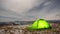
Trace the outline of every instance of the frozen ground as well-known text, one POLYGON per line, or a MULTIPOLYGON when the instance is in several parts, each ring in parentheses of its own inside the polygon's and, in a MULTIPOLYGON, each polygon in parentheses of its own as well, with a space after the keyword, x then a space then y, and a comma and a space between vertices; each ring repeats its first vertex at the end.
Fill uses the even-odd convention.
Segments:
POLYGON ((31 25, 12 25, 4 26, 0 26, 0 34, 60 34, 60 24, 54 23, 49 24, 52 26, 52 29, 45 30, 41 30, 35 31, 37 30, 33 31, 30 31, 25 28, 31 25))

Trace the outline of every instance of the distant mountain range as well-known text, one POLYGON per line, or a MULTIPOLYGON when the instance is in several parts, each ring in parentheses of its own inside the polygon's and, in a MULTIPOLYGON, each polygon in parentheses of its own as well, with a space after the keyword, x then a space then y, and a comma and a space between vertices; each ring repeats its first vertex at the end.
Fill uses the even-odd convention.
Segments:
MULTIPOLYGON (((13 22, 0 22, 0 26, 7 25, 25 25, 34 23, 34 21, 15 21, 13 22)), ((60 23, 60 20, 46 20, 50 23, 60 23)))

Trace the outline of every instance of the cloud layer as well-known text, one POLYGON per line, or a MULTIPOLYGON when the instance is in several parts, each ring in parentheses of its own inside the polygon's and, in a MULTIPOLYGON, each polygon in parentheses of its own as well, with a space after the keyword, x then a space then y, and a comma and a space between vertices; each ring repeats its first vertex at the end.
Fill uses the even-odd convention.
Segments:
POLYGON ((60 18, 59 19, 60 15, 60 3, 59 5, 60 1, 60 0, 0 0, 0 21, 17 21, 15 20, 20 21, 28 21, 29 20, 30 21, 35 20, 41 18, 48 20, 59 20, 60 18))

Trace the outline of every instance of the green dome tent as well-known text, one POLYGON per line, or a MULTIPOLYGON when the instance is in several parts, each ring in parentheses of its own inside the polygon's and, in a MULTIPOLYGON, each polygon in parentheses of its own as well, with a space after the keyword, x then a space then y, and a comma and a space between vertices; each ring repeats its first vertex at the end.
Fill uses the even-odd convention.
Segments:
POLYGON ((30 29, 34 30, 41 29, 47 29, 51 28, 50 24, 45 20, 43 19, 39 19, 35 21, 30 28, 30 29))

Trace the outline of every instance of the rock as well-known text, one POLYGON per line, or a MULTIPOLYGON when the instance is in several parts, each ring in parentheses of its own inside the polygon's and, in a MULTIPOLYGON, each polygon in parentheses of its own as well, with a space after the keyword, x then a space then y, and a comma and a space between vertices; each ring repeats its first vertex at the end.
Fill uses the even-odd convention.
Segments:
POLYGON ((51 29, 41 30, 30 31, 26 28, 29 26, 31 25, 12 25, 0 27, 0 34, 60 34, 60 24, 51 23, 52 28, 51 29))

